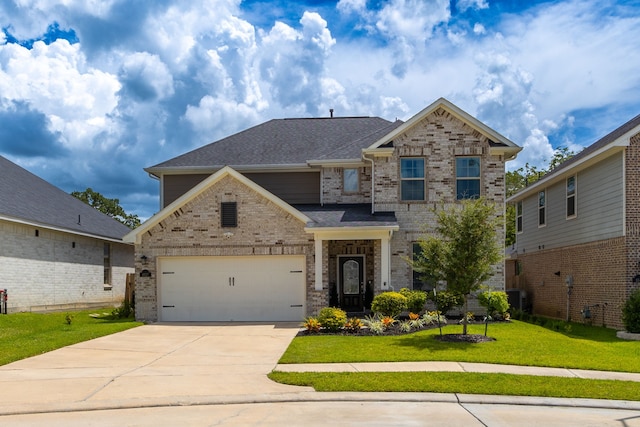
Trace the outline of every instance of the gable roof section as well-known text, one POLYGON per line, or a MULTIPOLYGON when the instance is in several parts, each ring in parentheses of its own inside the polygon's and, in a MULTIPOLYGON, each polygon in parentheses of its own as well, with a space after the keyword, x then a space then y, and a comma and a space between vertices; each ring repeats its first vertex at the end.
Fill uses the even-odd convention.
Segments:
POLYGON ((467 113, 449 101, 444 98, 440 98, 389 133, 383 136, 367 148, 365 152, 374 151, 384 146, 400 135, 406 132, 422 120, 441 107, 463 122, 475 129, 489 139, 492 154, 504 154, 508 160, 514 159, 522 148, 518 146, 510 140, 467 113))
POLYGON ((196 197, 204 191, 224 178, 230 176, 244 185, 250 188, 269 200, 289 214, 306 224, 312 220, 308 217, 290 205, 233 169, 233 168, 226 166, 221 169, 197 185, 156 214, 150 218, 137 228, 124 236, 123 241, 131 243, 140 243, 143 234, 171 215, 175 211, 196 197))
POLYGON ((157 175, 174 170, 179 171, 216 170, 228 165, 237 170, 242 170, 248 167, 273 166, 308 167, 306 161, 327 158, 360 160, 360 150, 369 145, 379 136, 375 133, 387 128, 393 123, 378 117, 336 117, 325 118, 274 119, 227 137, 146 169, 149 173, 157 175))
POLYGON ((88 236, 120 241, 124 235, 131 230, 124 225, 24 169, 0 155, 0 219, 16 222, 88 236))
POLYGON ((594 164, 603 159, 608 157, 616 152, 624 150, 630 143, 630 138, 640 132, 640 115, 638 115, 584 149, 576 155, 565 161, 531 185, 521 190, 507 199, 508 203, 516 202, 525 198, 549 185, 556 183, 577 172, 594 164))

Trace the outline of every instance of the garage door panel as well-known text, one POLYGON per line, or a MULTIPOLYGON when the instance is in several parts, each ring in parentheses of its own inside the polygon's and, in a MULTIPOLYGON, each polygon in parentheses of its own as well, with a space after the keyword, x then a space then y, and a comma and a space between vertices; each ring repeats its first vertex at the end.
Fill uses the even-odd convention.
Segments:
POLYGON ((172 257, 160 259, 159 277, 160 320, 167 321, 297 321, 304 317, 305 309, 306 281, 304 271, 304 256, 251 256, 249 257, 172 257))

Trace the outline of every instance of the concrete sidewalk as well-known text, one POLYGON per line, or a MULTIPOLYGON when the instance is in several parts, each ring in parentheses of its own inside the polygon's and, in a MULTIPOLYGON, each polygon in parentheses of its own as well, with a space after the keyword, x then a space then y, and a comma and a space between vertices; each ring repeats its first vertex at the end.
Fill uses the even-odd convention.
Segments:
POLYGON ((285 372, 467 372, 490 373, 501 373, 519 375, 550 376, 571 377, 588 379, 629 381, 640 382, 640 373, 632 373, 556 368, 523 366, 461 362, 439 362, 392 362, 378 363, 374 362, 362 363, 337 363, 315 364, 278 364, 274 370, 285 372))

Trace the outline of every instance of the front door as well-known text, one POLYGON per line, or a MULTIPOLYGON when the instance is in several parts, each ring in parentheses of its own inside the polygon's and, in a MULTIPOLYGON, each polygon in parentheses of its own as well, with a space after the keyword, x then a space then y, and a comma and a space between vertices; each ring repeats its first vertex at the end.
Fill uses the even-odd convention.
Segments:
POLYGON ((339 256, 338 260, 339 266, 340 296, 341 308, 348 312, 363 312, 363 303, 364 283, 363 272, 364 256, 339 256))

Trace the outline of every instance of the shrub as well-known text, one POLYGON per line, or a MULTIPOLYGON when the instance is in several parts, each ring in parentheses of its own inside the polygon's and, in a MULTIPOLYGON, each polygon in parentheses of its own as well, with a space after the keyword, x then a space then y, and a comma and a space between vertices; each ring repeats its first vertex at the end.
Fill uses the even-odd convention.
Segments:
POLYGON ((385 328, 386 329, 390 328, 390 327, 396 323, 396 319, 392 317, 388 316, 386 316, 382 318, 381 321, 385 328))
POLYGON ((313 317, 306 317, 302 325, 308 332, 312 333, 316 333, 320 331, 320 327, 321 327, 320 323, 317 318, 313 317))
POLYGON ((394 317, 398 316, 401 312, 407 308, 407 298, 403 295, 397 292, 384 292, 374 297, 371 308, 374 313, 384 316, 394 317))
POLYGON ((400 294, 401 294, 407 298, 407 309, 412 312, 419 313, 424 310, 425 305, 427 300, 427 295, 425 291, 419 290, 411 290, 407 288, 403 288, 400 290, 400 294))
POLYGON ((323 328, 325 328, 330 331, 335 332, 341 329, 345 325, 347 318, 346 312, 341 309, 333 307, 326 307, 321 309, 318 316, 318 320, 323 328))
POLYGON ((349 319, 348 319, 344 327, 347 331, 355 333, 359 331, 362 327, 363 325, 362 321, 358 318, 357 317, 353 317, 349 319))
POLYGON ((428 299, 434 302, 438 311, 440 311, 445 314, 452 309, 456 307, 461 307, 464 303, 464 296, 447 291, 438 291, 435 298, 432 292, 428 293, 428 299))
POLYGON ((497 313, 501 315, 508 311, 509 307, 507 292, 497 291, 485 290, 478 295, 478 300, 479 304, 487 309, 490 315, 497 313))
POLYGON ((425 325, 436 324, 440 323, 439 324, 443 325, 447 323, 446 317, 439 311, 431 311, 426 313, 425 313, 422 318, 424 322, 425 325))
POLYGON ((379 335, 383 333, 385 329, 385 327, 381 320, 380 320, 379 316, 374 315, 374 316, 366 316, 363 322, 365 326, 366 325, 373 334, 379 335))
POLYGON ((413 326, 411 322, 413 321, 406 320, 400 323, 400 330, 405 333, 407 333, 411 331, 413 326))
POLYGON ((632 333, 640 333, 640 289, 636 289, 631 295, 624 305, 622 309, 622 319, 625 326, 626 331, 632 333))

